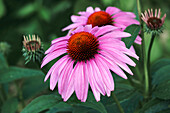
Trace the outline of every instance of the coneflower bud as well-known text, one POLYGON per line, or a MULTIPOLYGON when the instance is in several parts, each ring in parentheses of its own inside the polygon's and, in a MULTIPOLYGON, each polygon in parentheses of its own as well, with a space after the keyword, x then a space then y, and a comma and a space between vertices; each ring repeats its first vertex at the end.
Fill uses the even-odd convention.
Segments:
POLYGON ((166 17, 166 14, 164 14, 164 15, 161 19, 161 9, 158 10, 158 13, 156 8, 155 10, 155 14, 153 13, 153 9, 150 10, 149 8, 147 13, 146 9, 145 12, 140 15, 142 15, 141 19, 146 23, 146 32, 149 33, 151 32, 157 34, 162 33, 164 21, 166 17))
POLYGON ((7 55, 9 53, 10 49, 11 46, 6 42, 0 42, 0 53, 4 54, 2 55, 7 55))
POLYGON ((41 60, 44 54, 44 50, 40 39, 37 35, 37 37, 34 35, 31 36, 31 35, 27 36, 22 36, 24 37, 23 46, 22 53, 23 51, 23 55, 25 58, 25 62, 26 60, 25 64, 26 64, 32 59, 34 63, 37 59, 40 63, 41 61, 41 60))

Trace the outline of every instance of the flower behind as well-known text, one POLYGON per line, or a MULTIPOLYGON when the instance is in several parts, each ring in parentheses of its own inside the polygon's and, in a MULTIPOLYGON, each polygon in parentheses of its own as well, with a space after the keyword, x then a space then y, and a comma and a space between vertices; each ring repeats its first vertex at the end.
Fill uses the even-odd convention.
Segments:
POLYGON ((45 53, 47 54, 43 60, 41 67, 42 67, 52 60, 66 53, 68 53, 58 60, 51 68, 45 78, 45 82, 50 76, 50 89, 53 91, 58 81, 58 90, 59 94, 61 94, 64 101, 67 101, 74 91, 81 102, 85 102, 87 98, 88 88, 89 83, 93 93, 96 100, 99 101, 100 99, 100 94, 110 96, 110 92, 114 90, 114 81, 109 69, 110 69, 118 75, 126 79, 128 78, 122 70, 122 69, 129 73, 129 74, 133 75, 133 74, 127 65, 135 66, 135 64, 128 56, 134 57, 134 58, 138 59, 138 56, 125 47, 125 44, 119 38, 129 37, 130 35, 129 33, 123 32, 116 27, 109 25, 102 27, 97 27, 96 25, 93 29, 91 25, 84 26, 79 26, 69 35, 55 39, 52 42, 51 46, 45 53))
MULTIPOLYGON (((77 13, 81 16, 72 15, 71 18, 72 21, 74 23, 70 25, 63 29, 63 31, 76 28, 77 27, 81 25, 92 25, 92 27, 98 26, 99 27, 107 25, 112 25, 113 27, 117 27, 121 29, 121 31, 125 30, 129 25, 135 24, 139 25, 141 23, 134 18, 136 17, 134 13, 128 12, 124 12, 119 9, 115 7, 107 7, 105 11, 103 11, 99 8, 97 6, 94 10, 92 7, 87 7, 86 11, 84 11, 77 13)), ((138 35, 134 43, 141 44, 141 40, 142 40, 140 36, 138 35)))

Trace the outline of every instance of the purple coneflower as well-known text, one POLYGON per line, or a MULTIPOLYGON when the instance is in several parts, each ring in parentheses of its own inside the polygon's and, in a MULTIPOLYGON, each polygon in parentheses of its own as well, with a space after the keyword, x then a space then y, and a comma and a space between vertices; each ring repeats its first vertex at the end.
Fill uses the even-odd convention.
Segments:
MULTIPOLYGON (((105 11, 103 11, 99 8, 97 6, 94 10, 92 7, 87 7, 86 11, 80 12, 77 13, 81 16, 72 15, 71 18, 72 21, 74 23, 70 25, 63 29, 63 31, 76 28, 77 27, 81 25, 87 25, 92 24, 92 27, 98 26, 99 27, 107 25, 110 25, 115 26, 121 28, 122 31, 126 29, 127 26, 134 24, 141 24, 134 18, 136 17, 134 13, 128 12, 124 12, 119 9, 115 7, 107 7, 105 11)), ((142 40, 139 35, 138 35, 134 43, 141 44, 141 40, 142 40)))
POLYGON ((52 60, 62 55, 64 56, 58 60, 51 68, 48 72, 45 78, 45 82, 50 76, 50 90, 54 90, 58 81, 58 90, 59 94, 61 94, 64 101, 67 101, 71 95, 75 92, 79 100, 85 102, 87 98, 88 90, 88 86, 90 85, 95 98, 98 102, 100 99, 100 94, 110 96, 110 92, 114 90, 114 83, 112 75, 110 71, 111 70, 118 75, 126 79, 128 78, 122 70, 122 69, 129 73, 129 74, 133 75, 133 74, 127 65, 133 66, 137 65, 127 56, 135 57, 134 58, 138 59, 137 55, 125 47, 125 44, 119 39, 132 36, 128 33, 118 30, 119 28, 108 25, 101 27, 96 26, 92 28, 92 25, 87 25, 83 26, 79 26, 69 35, 52 40, 52 46, 45 52, 47 54, 43 60, 41 67, 42 67, 52 60))
POLYGON ((153 9, 150 10, 149 8, 147 13, 146 9, 144 13, 142 13, 142 20, 146 23, 147 29, 146 30, 148 33, 153 31, 153 32, 157 33, 162 32, 162 27, 164 23, 165 17, 166 19, 166 14, 164 14, 164 15, 161 20, 161 9, 158 10, 158 13, 156 8, 155 10, 155 14, 153 13, 153 9))

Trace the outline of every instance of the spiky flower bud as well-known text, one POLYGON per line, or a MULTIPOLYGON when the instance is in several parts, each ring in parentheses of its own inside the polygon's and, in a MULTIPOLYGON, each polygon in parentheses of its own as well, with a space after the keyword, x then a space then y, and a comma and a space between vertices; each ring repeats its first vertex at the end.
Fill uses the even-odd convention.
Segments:
POLYGON ((141 19, 146 23, 146 30, 144 30, 148 33, 152 33, 157 34, 162 33, 163 27, 164 22, 166 17, 166 14, 164 14, 164 15, 161 19, 161 9, 158 10, 158 13, 156 8, 155 10, 155 14, 153 13, 153 9, 150 10, 149 8, 147 13, 146 9, 145 12, 140 15, 142 15, 141 19))
POLYGON ((25 58, 25 62, 26 60, 25 64, 27 64, 32 58, 33 62, 37 61, 41 62, 41 60, 44 55, 44 50, 40 39, 37 35, 37 38, 36 35, 32 35, 27 36, 22 36, 24 37, 23 46, 22 53, 23 51, 23 55, 25 58))

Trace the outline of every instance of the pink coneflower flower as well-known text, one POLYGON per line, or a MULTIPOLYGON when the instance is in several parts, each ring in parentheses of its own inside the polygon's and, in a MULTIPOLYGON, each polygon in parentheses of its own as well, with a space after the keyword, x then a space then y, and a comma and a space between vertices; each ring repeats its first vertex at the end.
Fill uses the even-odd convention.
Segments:
MULTIPOLYGON (((85 25, 92 24, 93 27, 98 26, 98 27, 102 26, 109 25, 115 26, 121 28, 122 32, 128 26, 134 24, 141 24, 134 18, 136 17, 134 13, 128 12, 124 12, 119 9, 115 7, 107 7, 105 11, 103 11, 99 8, 97 6, 94 10, 92 7, 89 7, 85 10, 87 11, 79 12, 77 13, 81 16, 72 15, 71 18, 72 21, 74 23, 70 25, 63 29, 63 31, 76 28, 77 27, 81 25, 85 25)), ((134 43, 141 44, 141 39, 138 35, 134 43)))
POLYGON ((149 10, 151 9, 148 9, 148 14, 146 10, 145 9, 144 15, 142 12, 142 17, 141 17, 144 22, 146 23, 147 29, 146 31, 149 32, 153 32, 151 31, 158 32, 162 32, 162 27, 164 23, 166 16, 166 15, 165 13, 161 20, 160 16, 161 18, 161 9, 158 10, 158 13, 156 8, 155 10, 155 14, 154 16, 153 9, 149 10))
POLYGON ((85 102, 87 98, 88 88, 89 83, 93 93, 96 100, 99 101, 100 99, 100 94, 110 96, 110 92, 114 90, 114 83, 110 69, 118 75, 126 79, 128 78, 122 70, 122 69, 129 73, 129 74, 133 75, 133 74, 127 65, 135 66, 135 64, 127 55, 138 59, 138 56, 124 46, 124 43, 119 39, 122 38, 131 36, 129 33, 123 32, 119 30, 115 27, 108 25, 100 28, 96 26, 92 28, 92 25, 80 26, 75 29, 71 34, 64 37, 58 38, 52 41, 52 45, 45 53, 47 54, 42 63, 41 67, 42 67, 52 60, 63 54, 68 53, 57 61, 51 68, 45 78, 45 82, 50 76, 50 89, 53 91, 58 81, 58 90, 59 94, 61 94, 64 101, 67 101, 74 91, 81 102, 85 102))

